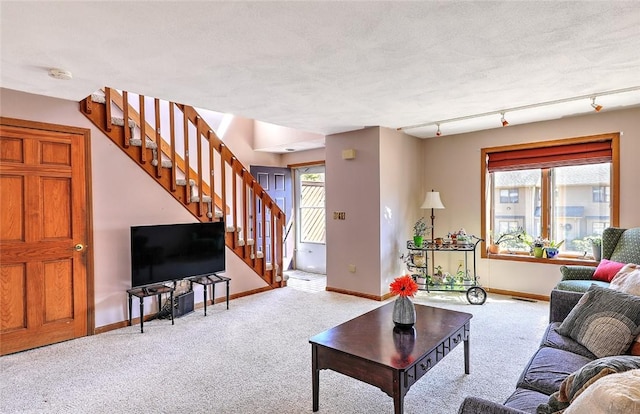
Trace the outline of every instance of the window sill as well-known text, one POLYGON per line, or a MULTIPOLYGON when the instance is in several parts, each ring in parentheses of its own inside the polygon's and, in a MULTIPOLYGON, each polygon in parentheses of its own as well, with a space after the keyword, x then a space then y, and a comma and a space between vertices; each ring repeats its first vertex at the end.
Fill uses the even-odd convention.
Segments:
POLYGON ((563 265, 579 265, 596 267, 599 263, 592 259, 586 259, 571 257, 542 258, 536 258, 527 254, 509 253, 496 253, 498 254, 484 253, 483 258, 494 260, 506 260, 522 262, 528 262, 552 264, 563 265))

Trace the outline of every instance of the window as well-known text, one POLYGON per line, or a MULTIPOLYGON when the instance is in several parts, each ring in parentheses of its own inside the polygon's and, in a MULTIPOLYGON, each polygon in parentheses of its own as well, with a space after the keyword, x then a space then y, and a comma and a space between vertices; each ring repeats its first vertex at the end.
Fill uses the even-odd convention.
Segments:
POLYGON ((592 199, 594 203, 609 203, 610 201, 610 187, 608 186, 596 186, 592 187, 592 199))
MULTIPOLYGON (((482 231, 487 241, 490 234, 502 234, 516 227, 523 229, 532 238, 538 237, 558 242, 565 240, 560 252, 565 256, 583 256, 587 236, 601 234, 605 227, 618 222, 617 195, 619 171, 618 163, 619 139, 618 133, 604 135, 503 147, 482 149, 482 160, 486 175, 482 181, 483 202, 482 207, 482 231)), ((528 253, 530 249, 528 245, 521 243, 508 248, 511 253, 528 253)))
POLYGON ((521 222, 516 220, 515 221, 509 220, 498 219, 498 234, 503 234, 515 231, 520 227, 521 227, 521 222))
POLYGON ((506 189, 500 189, 500 203, 518 203, 519 201, 519 189, 517 188, 508 188, 506 189))
POLYGON ((592 225, 592 234, 601 236, 603 232, 604 229, 610 226, 608 222, 593 222, 592 225))
POLYGON ((301 175, 300 179, 301 183, 300 214, 300 241, 307 243, 325 243, 326 232, 325 229, 325 192, 324 173, 311 174, 307 173, 301 175))

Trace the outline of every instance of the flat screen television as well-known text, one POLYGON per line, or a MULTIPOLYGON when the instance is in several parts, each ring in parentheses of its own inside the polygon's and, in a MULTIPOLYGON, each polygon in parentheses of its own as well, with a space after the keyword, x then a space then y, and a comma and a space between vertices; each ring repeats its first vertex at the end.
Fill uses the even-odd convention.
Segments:
POLYGON ((194 276, 203 276, 225 271, 225 228, 223 222, 200 223, 140 226, 131 226, 131 277, 132 287, 141 287, 168 282, 194 276))

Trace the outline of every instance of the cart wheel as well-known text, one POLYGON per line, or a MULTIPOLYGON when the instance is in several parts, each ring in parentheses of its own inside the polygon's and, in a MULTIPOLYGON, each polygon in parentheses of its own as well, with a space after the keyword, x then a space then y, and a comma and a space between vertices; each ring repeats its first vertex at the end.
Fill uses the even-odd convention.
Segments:
POLYGON ((479 287, 472 287, 467 290, 466 296, 470 304, 475 305, 481 305, 485 303, 487 296, 486 292, 483 288, 479 287))

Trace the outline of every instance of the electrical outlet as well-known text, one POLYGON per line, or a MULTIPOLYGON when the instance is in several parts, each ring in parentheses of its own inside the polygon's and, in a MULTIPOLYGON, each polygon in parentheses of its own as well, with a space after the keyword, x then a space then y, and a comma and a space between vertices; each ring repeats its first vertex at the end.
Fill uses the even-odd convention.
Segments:
POLYGON ((356 266, 353 264, 349 264, 348 267, 349 272, 354 273, 356 272, 356 266))

